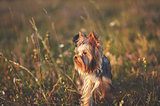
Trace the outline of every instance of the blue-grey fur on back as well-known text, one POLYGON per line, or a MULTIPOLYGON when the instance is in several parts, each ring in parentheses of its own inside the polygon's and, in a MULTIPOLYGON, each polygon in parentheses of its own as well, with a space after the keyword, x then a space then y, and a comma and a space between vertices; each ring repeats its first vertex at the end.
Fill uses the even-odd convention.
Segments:
POLYGON ((102 69, 103 71, 102 72, 104 76, 109 78, 112 79, 111 68, 110 62, 106 56, 103 56, 102 63, 102 69))

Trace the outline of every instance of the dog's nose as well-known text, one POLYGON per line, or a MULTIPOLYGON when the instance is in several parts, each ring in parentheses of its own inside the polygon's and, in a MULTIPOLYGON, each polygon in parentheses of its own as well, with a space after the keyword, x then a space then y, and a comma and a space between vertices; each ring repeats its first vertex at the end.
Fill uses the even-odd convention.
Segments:
POLYGON ((74 56, 74 59, 77 59, 77 56, 74 56))

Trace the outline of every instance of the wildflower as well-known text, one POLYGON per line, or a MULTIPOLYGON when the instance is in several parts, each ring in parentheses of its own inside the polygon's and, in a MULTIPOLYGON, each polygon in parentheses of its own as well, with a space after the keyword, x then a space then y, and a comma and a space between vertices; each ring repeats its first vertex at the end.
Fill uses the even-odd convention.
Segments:
POLYGON ((59 47, 62 48, 64 47, 64 44, 60 44, 59 47))
POLYGON ((35 49, 33 49, 33 51, 36 55, 37 54, 37 50, 35 49))
POLYGON ((60 83, 62 83, 62 77, 59 78, 60 83))
POLYGON ((49 33, 46 33, 46 37, 49 37, 49 33))
POLYGON ((38 80, 39 79, 35 78, 35 81, 38 82, 38 80))
POLYGON ((9 81, 10 77, 10 76, 7 77, 9 81))
POLYGON ((18 94, 16 94, 16 98, 19 98, 18 94))
POLYGON ((157 77, 157 72, 156 71, 152 71, 152 75, 153 77, 157 77))
POLYGON ((2 91, 2 94, 5 95, 5 91, 2 91))
POLYGON ((7 91, 7 89, 8 88, 4 87, 4 90, 7 91))
POLYGON ((144 58, 143 56, 143 61, 146 60, 145 56, 144 58))
POLYGON ((65 83, 66 82, 62 82, 63 86, 65 83))
POLYGON ((61 62, 60 58, 59 60, 58 58, 56 61, 57 64, 60 64, 61 62))
POLYGON ((110 22, 110 24, 109 24, 111 27, 116 26, 120 26, 120 24, 118 20, 113 20, 115 21, 110 22))
POLYGON ((12 70, 14 69, 10 68, 10 72, 12 72, 12 70))
POLYGON ((16 78, 13 78, 13 83, 16 83, 16 78))
POLYGON ((120 104, 119 102, 119 106, 122 106, 124 104, 124 100, 121 100, 120 104))
POLYGON ((11 67, 9 64, 8 66, 9 70, 11 67))
POLYGON ((14 103, 16 101, 14 97, 13 99, 14 103))
POLYGON ((132 95, 131 94, 127 94, 128 97, 132 95))
POLYGON ((141 60, 141 58, 138 58, 139 63, 141 60))
POLYGON ((6 63, 8 61, 6 57, 5 60, 6 63))
POLYGON ((49 55, 45 54, 45 60, 48 60, 48 56, 49 55))
POLYGON ((146 64, 146 58, 144 56, 143 59, 142 59, 144 64, 146 64))
POLYGON ((61 101, 63 101, 63 98, 61 98, 61 101))
POLYGON ((70 56, 71 54, 71 52, 67 51, 66 51, 62 54, 65 56, 70 56))
POLYGON ((65 93, 67 90, 68 89, 65 89, 65 93))
POLYGON ((121 103, 124 104, 124 100, 121 100, 121 103))
POLYGON ((12 95, 10 95, 9 98, 12 98, 12 95))
POLYGON ((115 22, 113 21, 109 24, 111 27, 115 26, 115 22))
POLYGON ((63 55, 61 54, 59 54, 60 59, 63 55))

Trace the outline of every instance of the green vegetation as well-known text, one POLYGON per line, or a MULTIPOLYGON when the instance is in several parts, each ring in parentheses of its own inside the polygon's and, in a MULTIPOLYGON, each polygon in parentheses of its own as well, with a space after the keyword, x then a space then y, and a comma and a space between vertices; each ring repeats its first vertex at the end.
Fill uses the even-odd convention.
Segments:
MULTIPOLYGON (((0 15, 1 13, 0 22, 0 104, 9 105, 79 105, 79 100, 80 96, 76 89, 76 80, 77 74, 74 68, 72 58, 74 54, 74 46, 72 42, 72 37, 80 31, 89 34, 92 30, 98 35, 100 40, 103 42, 104 54, 110 59, 112 68, 113 80, 113 90, 114 98, 113 105, 118 106, 126 105, 127 106, 135 105, 150 106, 156 106, 160 105, 160 1, 158 0, 110 0, 67 0, 69 1, 61 0, 24 0, 26 1, 18 0, 0 0, 0 15)), ((101 101, 96 101, 96 105, 101 105, 101 101)))

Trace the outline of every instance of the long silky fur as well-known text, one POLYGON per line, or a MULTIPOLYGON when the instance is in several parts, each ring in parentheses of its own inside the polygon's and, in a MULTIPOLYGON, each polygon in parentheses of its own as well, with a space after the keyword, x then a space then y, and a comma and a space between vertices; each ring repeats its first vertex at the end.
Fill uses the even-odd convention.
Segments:
POLYGON ((93 97, 93 92, 99 85, 98 81, 95 80, 97 80, 96 75, 91 74, 90 76, 90 74, 88 75, 83 76, 84 80, 83 78, 83 85, 81 90, 82 98, 81 96, 81 101, 83 106, 87 106, 92 105, 93 99, 92 95, 93 97))
MULTIPOLYGON (((104 76, 106 75, 101 75, 102 73, 103 72, 99 72, 101 73, 100 75, 98 71, 102 71, 101 67, 102 67, 103 50, 101 44, 98 40, 96 42, 91 39, 88 44, 89 46, 90 44, 90 49, 92 52, 93 57, 91 62, 88 68, 88 69, 84 70, 88 73, 84 73, 79 67, 75 67, 79 74, 80 80, 79 88, 79 92, 80 92, 82 96, 81 97, 81 106, 92 106, 93 104, 93 92, 96 90, 102 93, 101 98, 103 98, 105 94, 106 93, 110 91, 110 86, 112 83, 111 79, 106 77, 104 76), (95 46, 95 43, 98 43, 98 46, 95 46)), ((77 34, 77 36, 74 38, 74 42, 77 50, 77 47, 78 49, 77 43, 80 39, 77 34)), ((94 40, 97 39, 95 36, 94 40)), ((93 34, 92 32, 91 34, 93 34)))

